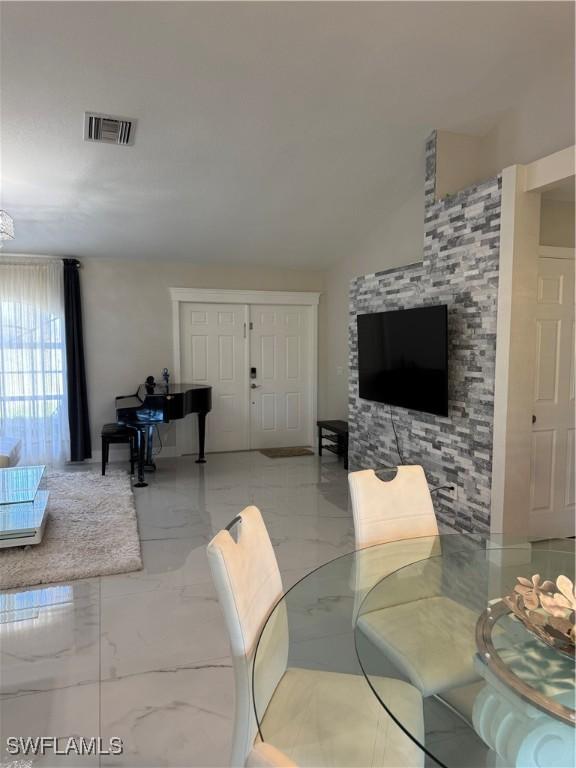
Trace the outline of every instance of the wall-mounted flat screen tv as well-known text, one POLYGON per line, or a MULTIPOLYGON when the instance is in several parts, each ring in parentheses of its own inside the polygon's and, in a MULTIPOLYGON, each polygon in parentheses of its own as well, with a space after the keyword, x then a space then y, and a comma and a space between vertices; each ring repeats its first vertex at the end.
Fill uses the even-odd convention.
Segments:
POLYGON ((369 314, 360 314, 357 318, 358 340, 359 397, 365 399, 444 416, 448 414, 447 305, 438 305, 369 314))

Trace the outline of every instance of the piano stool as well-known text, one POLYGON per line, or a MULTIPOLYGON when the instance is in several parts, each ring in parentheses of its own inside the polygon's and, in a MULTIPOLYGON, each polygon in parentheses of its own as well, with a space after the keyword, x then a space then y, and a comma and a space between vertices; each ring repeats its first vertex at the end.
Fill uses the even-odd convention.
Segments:
POLYGON ((109 448, 110 444, 118 444, 120 443, 129 444, 130 450, 130 455, 131 475, 134 475, 136 451, 136 434, 135 430, 122 424, 116 423, 108 423, 103 426, 101 431, 102 451, 102 475, 105 475, 105 469, 109 459, 109 448))

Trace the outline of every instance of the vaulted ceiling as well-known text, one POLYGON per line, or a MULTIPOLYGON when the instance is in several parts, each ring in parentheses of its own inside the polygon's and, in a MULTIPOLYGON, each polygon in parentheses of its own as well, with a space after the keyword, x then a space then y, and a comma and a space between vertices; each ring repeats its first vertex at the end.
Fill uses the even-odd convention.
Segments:
POLYGON ((2 206, 14 216, 17 234, 10 251, 153 259, 170 258, 206 262, 325 266, 351 252, 360 238, 375 225, 405 179, 406 160, 433 127, 482 134, 493 126, 503 111, 511 108, 545 67, 554 67, 573 45, 573 4, 544 2, 348 3, 13 2, 2 4, 2 206), (89 109, 138 119, 135 146, 121 147, 83 142, 83 113, 89 109))

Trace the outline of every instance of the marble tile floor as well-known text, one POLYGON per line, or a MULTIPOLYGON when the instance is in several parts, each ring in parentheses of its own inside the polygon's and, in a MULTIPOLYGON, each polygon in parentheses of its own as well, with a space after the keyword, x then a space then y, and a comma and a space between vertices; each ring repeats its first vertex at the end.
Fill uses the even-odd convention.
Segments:
MULTIPOLYGON (((107 766, 194 768, 228 765, 234 702, 233 676, 225 628, 210 576, 205 550, 210 538, 248 504, 259 505, 273 542, 286 589, 317 566, 354 549, 353 524, 349 506, 346 470, 333 456, 270 459, 257 452, 210 455, 207 465, 197 465, 192 457, 158 460, 158 469, 147 488, 135 490, 144 567, 138 572, 0 593, 0 768, 107 766), (15 760, 6 751, 7 736, 120 737, 125 747, 122 756, 49 756, 15 760)), ((299 640, 291 650, 291 664, 359 673, 350 627, 351 599, 344 582, 341 588, 331 582, 311 606, 322 614, 321 621, 309 622, 311 604, 301 605, 303 625, 294 627, 299 640), (328 629, 330 653, 325 653, 328 629)), ((457 717, 446 732, 447 712, 442 712, 442 727, 436 726, 431 709, 429 739, 449 739, 452 732, 463 727, 457 717)), ((99 472, 98 465, 70 468, 70 472, 99 472)), ((466 751, 469 755, 479 748, 472 734, 466 751)))
MULTIPOLYGON (((232 672, 225 629, 209 573, 205 548, 211 537, 249 503, 260 506, 273 541, 286 588, 315 567, 353 548, 353 525, 348 500, 346 472, 334 456, 270 459, 256 452, 211 455, 206 465, 196 465, 192 457, 158 460, 158 469, 147 488, 135 490, 144 566, 140 572, 0 593, 0 764, 70 767, 77 765, 183 766, 225 766, 228 762, 234 701, 232 672), (16 762, 6 751, 6 737, 11 736, 115 736, 124 739, 124 755, 117 757, 48 756, 16 762)), ((96 465, 69 471, 100 471, 96 465)))

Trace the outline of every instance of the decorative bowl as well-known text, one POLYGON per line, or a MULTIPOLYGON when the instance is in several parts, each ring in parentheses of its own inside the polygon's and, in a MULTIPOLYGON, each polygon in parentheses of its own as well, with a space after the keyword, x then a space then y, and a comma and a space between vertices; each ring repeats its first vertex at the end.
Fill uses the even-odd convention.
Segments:
POLYGON ((540 575, 536 574, 530 579, 519 577, 512 593, 503 598, 506 605, 528 630, 549 646, 572 658, 576 657, 575 641, 576 637, 575 617, 576 607, 576 596, 573 582, 567 577, 562 575, 557 578, 556 583, 549 581, 542 582, 540 575))

